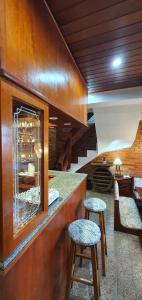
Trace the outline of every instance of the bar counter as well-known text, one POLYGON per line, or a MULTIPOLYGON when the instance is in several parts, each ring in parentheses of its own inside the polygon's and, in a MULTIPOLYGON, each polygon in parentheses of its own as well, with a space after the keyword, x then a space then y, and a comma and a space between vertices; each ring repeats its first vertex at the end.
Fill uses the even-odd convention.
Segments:
POLYGON ((69 198, 74 191, 86 177, 87 176, 86 174, 74 173, 65 172, 59 171, 49 170, 48 175, 54 177, 49 180, 48 186, 49 188, 53 188, 59 191, 59 198, 52 203, 49 207, 48 210, 48 214, 41 224, 23 241, 7 259, 2 263, 0 263, 0 269, 4 270, 16 257, 27 245, 35 236, 47 223, 54 214, 57 213, 57 209, 69 198))
POLYGON ((23 299, 30 300, 42 300, 40 299, 55 300, 64 299, 66 282, 66 273, 68 261, 69 249, 69 241, 67 237, 66 231, 69 223, 76 219, 83 217, 83 212, 84 214, 82 203, 86 195, 86 174, 63 172, 50 170, 48 174, 50 179, 47 187, 57 189, 59 193, 59 198, 50 205, 48 209, 48 214, 43 221, 14 251, 0 266, 0 285, 2 286, 3 298, 0 294, 0 299, 23 300, 23 299))
POLYGON ((59 190, 59 200, 57 200, 52 204, 49 206, 48 215, 51 216, 56 210, 74 191, 80 184, 85 178, 86 180, 87 175, 82 173, 74 173, 59 171, 49 170, 48 174, 49 176, 53 176, 54 177, 50 179, 48 185, 49 188, 55 188, 58 192, 59 190))

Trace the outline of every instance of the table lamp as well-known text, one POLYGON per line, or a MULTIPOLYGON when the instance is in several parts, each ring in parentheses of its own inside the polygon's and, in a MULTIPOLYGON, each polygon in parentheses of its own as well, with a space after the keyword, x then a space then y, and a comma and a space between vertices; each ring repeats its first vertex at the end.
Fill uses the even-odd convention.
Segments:
POLYGON ((121 171, 120 167, 122 164, 122 160, 121 162, 120 158, 115 158, 114 163, 113 161, 113 165, 115 165, 115 176, 117 177, 121 177, 121 171))

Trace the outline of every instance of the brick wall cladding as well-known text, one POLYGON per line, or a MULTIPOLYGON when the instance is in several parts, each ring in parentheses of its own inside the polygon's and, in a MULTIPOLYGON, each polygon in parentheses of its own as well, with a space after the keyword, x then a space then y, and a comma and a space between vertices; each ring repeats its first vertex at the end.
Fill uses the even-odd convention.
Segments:
POLYGON ((109 162, 113 162, 116 157, 119 157, 121 160, 123 164, 121 167, 122 172, 123 174, 127 174, 130 172, 131 175, 137 177, 142 177, 142 121, 140 121, 137 132, 135 140, 132 146, 132 147, 116 151, 106 152, 98 156, 94 161, 94 162, 101 161, 103 157, 109 162))

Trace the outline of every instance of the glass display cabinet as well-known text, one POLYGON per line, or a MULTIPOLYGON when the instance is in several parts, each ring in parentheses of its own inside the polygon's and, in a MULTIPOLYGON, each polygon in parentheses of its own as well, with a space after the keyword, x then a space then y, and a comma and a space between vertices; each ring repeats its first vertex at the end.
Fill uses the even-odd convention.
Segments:
POLYGON ((21 90, 14 87, 5 82, 1 82, 1 97, 0 101, 1 127, 1 177, 0 175, 1 183, 0 220, 2 230, 0 233, 0 257, 1 261, 7 257, 42 221, 47 214, 48 206, 48 105, 38 98, 29 95, 21 90))
POLYGON ((43 153, 42 144, 42 136, 41 132, 42 128, 41 119, 41 114, 40 110, 37 110, 30 107, 24 106, 20 102, 14 101, 13 104, 13 131, 14 142, 13 140, 14 148, 14 188, 14 211, 14 233, 16 233, 31 219, 41 211, 41 198, 40 194, 41 176, 41 169, 42 151, 43 153))

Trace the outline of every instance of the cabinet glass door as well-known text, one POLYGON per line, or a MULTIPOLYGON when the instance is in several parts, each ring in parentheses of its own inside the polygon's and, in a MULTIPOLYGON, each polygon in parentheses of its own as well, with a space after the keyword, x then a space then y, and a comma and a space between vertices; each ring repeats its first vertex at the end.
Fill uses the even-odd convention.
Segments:
POLYGON ((13 129, 14 147, 13 152, 14 161, 13 159, 14 177, 14 210, 13 208, 14 214, 14 233, 16 233, 36 215, 41 211, 41 184, 42 150, 42 126, 41 118, 42 112, 29 106, 25 105, 19 101, 14 100, 13 105, 13 129))

